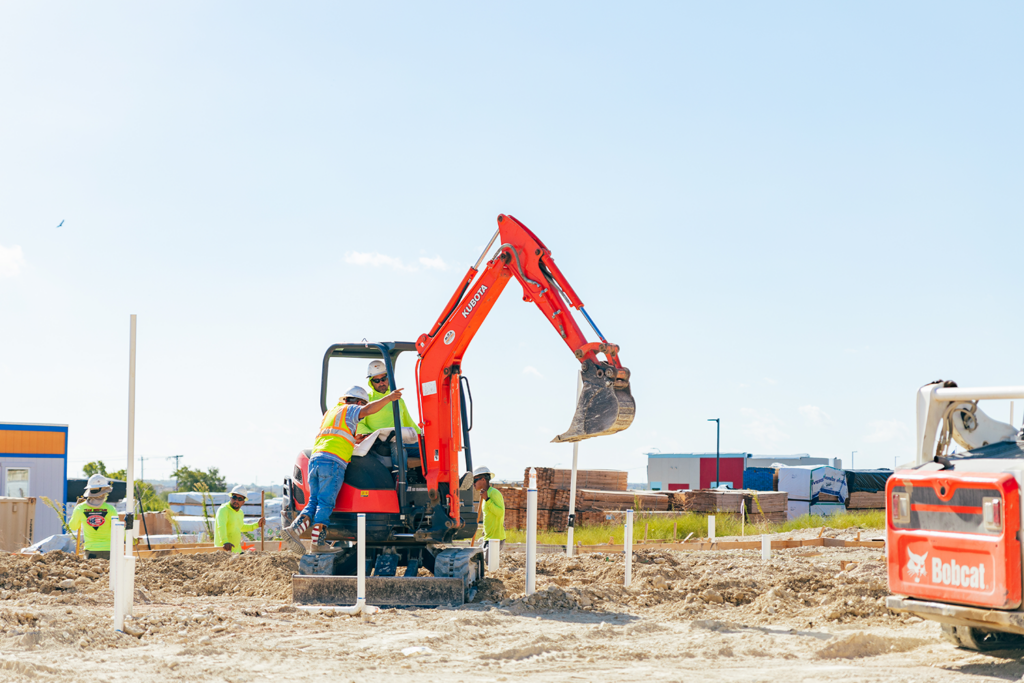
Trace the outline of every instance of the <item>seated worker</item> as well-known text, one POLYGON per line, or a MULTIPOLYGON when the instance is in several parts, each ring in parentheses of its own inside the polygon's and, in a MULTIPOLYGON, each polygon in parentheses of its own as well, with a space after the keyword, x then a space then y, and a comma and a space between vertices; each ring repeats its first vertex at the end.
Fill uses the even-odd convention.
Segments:
POLYGON ((87 559, 100 558, 109 559, 110 553, 112 522, 118 518, 118 514, 114 506, 106 502, 108 495, 112 490, 109 480, 101 474, 94 474, 89 478, 84 495, 85 501, 77 504, 67 525, 70 531, 84 530, 84 548, 87 559))
MULTIPOLYGON (((390 391, 386 367, 383 361, 376 360, 369 363, 368 372, 369 397, 372 402, 388 395, 390 391)), ((389 407, 362 419, 358 424, 357 435, 367 435, 379 429, 394 427, 394 413, 393 408, 389 407)), ((402 426, 414 429, 417 434, 421 434, 421 430, 413 420, 403 399, 399 399, 400 414, 402 426)), ((420 458, 409 458, 408 468, 417 468, 421 466, 420 458)), ((390 468, 390 455, 382 458, 382 463, 390 468)), ((388 451, 378 451, 383 454, 388 451)))
MULTIPOLYGON (((370 363, 368 369, 369 400, 372 402, 391 394, 384 361, 376 360, 370 363)), ((379 429, 394 427, 394 419, 393 410, 390 406, 387 410, 382 410, 361 419, 358 425, 357 434, 369 434, 379 429)), ((422 432, 411 417, 403 399, 399 399, 400 414, 403 427, 412 427, 418 435, 422 432)))

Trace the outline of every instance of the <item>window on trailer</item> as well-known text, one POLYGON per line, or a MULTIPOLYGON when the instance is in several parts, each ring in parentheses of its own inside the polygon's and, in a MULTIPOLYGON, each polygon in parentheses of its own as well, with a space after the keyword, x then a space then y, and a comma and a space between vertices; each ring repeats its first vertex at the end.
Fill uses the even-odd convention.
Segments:
POLYGON ((30 495, 29 488, 30 470, 27 468, 6 468, 6 490, 5 495, 8 497, 15 497, 24 498, 30 495))

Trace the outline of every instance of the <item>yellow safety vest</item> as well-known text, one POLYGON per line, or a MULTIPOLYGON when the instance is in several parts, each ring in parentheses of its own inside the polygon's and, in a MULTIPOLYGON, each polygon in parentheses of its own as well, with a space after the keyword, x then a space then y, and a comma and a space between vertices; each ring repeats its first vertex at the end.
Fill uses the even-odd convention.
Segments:
POLYGON ((347 424, 346 414, 349 409, 360 411, 361 405, 340 403, 324 415, 312 452, 325 452, 334 455, 347 463, 351 461, 355 443, 354 437, 347 424))

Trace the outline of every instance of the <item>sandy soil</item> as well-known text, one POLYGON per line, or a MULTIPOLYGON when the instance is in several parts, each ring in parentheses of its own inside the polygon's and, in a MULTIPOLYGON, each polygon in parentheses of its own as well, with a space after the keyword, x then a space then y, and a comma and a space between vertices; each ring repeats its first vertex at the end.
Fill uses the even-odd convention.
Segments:
POLYGON ((125 627, 133 635, 113 632, 105 561, 85 561, 58 553, 33 557, 0 555, 0 681, 309 681, 590 681, 765 681, 822 679, 855 681, 1018 680, 1024 672, 1024 652, 975 653, 958 649, 943 639, 937 624, 887 613, 884 563, 878 550, 818 548, 778 551, 767 564, 753 551, 678 552, 661 550, 637 552, 632 588, 624 590, 622 555, 591 554, 572 559, 551 555, 540 556, 537 595, 524 598, 523 554, 506 553, 501 571, 485 580, 476 602, 460 608, 386 610, 369 618, 306 614, 289 605, 290 577, 298 562, 287 553, 179 556, 139 562, 135 616, 125 627), (858 562, 841 572, 840 561, 858 562))

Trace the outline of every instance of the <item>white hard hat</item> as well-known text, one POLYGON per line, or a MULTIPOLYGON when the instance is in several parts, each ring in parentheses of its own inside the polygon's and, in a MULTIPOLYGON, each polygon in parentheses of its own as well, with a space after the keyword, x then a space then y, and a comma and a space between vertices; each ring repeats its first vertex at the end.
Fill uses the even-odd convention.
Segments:
POLYGON ((494 473, 490 469, 485 466, 482 466, 475 469, 473 473, 474 478, 485 475, 494 476, 494 473))
POLYGON ((241 485, 237 485, 233 487, 230 493, 232 495, 239 495, 247 498, 248 494, 247 490, 241 485))
POLYGON ((367 377, 373 377, 387 372, 384 362, 380 360, 374 360, 369 363, 367 377))
POLYGON ((365 388, 358 386, 354 386, 341 396, 342 402, 346 397, 351 397, 363 400, 364 401, 369 402, 369 396, 365 388))
POLYGON ((100 495, 104 493, 108 493, 112 491, 109 479, 101 474, 93 474, 88 480, 85 493, 92 496, 100 495))

